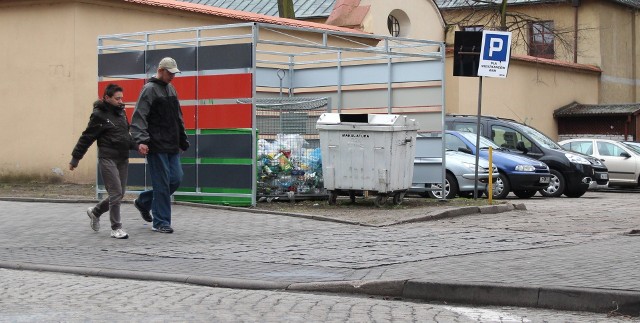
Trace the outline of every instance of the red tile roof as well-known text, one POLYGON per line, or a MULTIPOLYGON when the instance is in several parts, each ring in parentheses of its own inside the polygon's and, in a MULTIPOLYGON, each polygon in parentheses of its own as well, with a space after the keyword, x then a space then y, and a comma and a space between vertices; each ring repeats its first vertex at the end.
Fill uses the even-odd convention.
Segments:
POLYGON ((204 5, 190 3, 171 0, 123 0, 126 2, 173 9, 193 12, 241 20, 249 22, 255 22, 275 24, 286 26, 305 28, 309 28, 353 33, 368 34, 354 29, 339 27, 318 23, 270 16, 241 11, 226 9, 204 5))

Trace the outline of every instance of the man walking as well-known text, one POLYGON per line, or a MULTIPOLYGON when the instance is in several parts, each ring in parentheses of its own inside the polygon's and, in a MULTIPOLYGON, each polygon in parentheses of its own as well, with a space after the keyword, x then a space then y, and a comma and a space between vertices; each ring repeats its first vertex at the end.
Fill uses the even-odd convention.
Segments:
POLYGON ((152 190, 142 192, 134 202, 134 206, 139 210, 143 219, 148 222, 153 222, 153 231, 164 233, 174 233, 171 224, 171 196, 178 188, 182 180, 183 174, 180 161, 180 152, 189 149, 189 144, 185 130, 182 112, 175 88, 171 83, 176 73, 180 73, 175 60, 169 57, 165 57, 159 62, 156 74, 150 78, 141 91, 132 117, 131 132, 134 139, 139 145, 138 152, 146 156, 151 176, 152 190))

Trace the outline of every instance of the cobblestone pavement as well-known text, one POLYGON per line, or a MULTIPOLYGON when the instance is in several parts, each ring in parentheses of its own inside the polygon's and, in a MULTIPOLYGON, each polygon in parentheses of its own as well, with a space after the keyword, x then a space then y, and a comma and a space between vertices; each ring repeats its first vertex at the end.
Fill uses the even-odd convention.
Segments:
POLYGON ((507 307, 470 307, 432 304, 374 297, 364 297, 344 295, 306 294, 277 291, 261 291, 205 287, 184 284, 87 277, 65 274, 0 269, 0 322, 34 322, 38 321, 83 322, 300 322, 533 322, 631 322, 627 317, 611 317, 601 314, 507 307))
POLYGON ((640 259, 637 253, 640 248, 640 236, 628 236, 623 233, 640 228, 638 200, 635 193, 588 192, 583 198, 537 198, 512 201, 526 204, 527 210, 492 214, 479 214, 378 228, 359 226, 278 215, 174 205, 173 225, 176 232, 170 235, 154 233, 129 203, 123 207, 123 227, 131 236, 127 241, 109 238, 108 218, 104 217, 101 232, 91 231, 85 211, 92 204, 76 203, 44 203, 0 201, 0 218, 4 221, 0 239, 0 263, 18 263, 123 270, 152 274, 178 274, 235 279, 269 281, 286 283, 361 280, 422 279, 432 281, 472 282, 546 286, 592 288, 640 292, 640 259))

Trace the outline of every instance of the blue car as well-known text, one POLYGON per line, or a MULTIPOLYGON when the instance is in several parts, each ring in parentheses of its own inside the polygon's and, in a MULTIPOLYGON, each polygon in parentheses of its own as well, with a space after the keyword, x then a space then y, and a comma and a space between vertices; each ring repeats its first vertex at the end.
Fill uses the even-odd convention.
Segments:
MULTIPOLYGON (((535 159, 519 155, 512 154, 485 137, 480 137, 480 151, 479 156, 488 160, 489 151, 488 147, 493 147, 492 161, 499 171, 500 175, 495 181, 493 188, 493 197, 499 199, 505 198, 512 191, 518 198, 529 198, 535 195, 536 192, 549 186, 551 176, 549 168, 546 164, 535 159)), ((447 150, 448 149, 460 151, 475 155, 476 133, 453 131, 446 131, 445 140, 447 150)))

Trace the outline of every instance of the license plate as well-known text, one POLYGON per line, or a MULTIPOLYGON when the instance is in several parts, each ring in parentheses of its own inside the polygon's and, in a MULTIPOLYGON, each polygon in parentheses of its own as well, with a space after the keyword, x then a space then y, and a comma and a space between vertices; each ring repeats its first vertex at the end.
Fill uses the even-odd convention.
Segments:
POLYGON ((608 179, 608 174, 604 173, 605 174, 600 174, 600 179, 608 179))
POLYGON ((550 181, 550 177, 540 177, 540 178, 539 182, 542 183, 549 183, 550 181))

